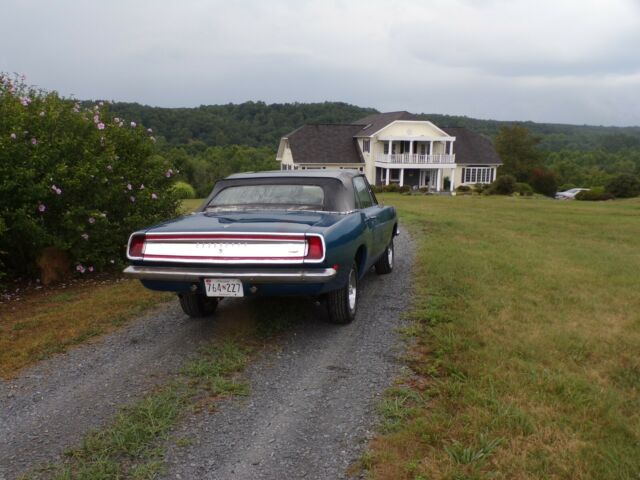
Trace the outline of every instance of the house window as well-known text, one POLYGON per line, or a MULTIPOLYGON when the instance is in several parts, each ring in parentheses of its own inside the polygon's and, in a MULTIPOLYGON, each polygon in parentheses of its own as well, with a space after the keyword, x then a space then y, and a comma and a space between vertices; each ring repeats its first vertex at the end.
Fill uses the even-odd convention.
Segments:
POLYGON ((389 154, 389 144, 388 142, 384 142, 384 153, 385 155, 389 154))
POLYGON ((363 142, 362 146, 363 152, 367 153, 370 152, 370 140, 368 139, 364 139, 363 142))
POLYGON ((492 177, 493 169, 492 167, 465 167, 462 172, 463 178, 463 183, 491 183, 493 179, 492 177))

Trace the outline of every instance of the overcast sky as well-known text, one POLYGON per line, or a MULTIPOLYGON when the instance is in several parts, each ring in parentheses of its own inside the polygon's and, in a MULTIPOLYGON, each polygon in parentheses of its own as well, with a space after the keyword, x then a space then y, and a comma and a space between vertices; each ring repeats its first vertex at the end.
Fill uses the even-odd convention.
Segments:
POLYGON ((396 110, 464 115, 505 120, 527 120, 581 124, 640 125, 640 0, 532 0, 276 1, 152 0, 0 0, 0 71, 25 73, 28 82, 80 98, 102 98, 172 107, 260 100, 268 102, 342 101, 386 111, 396 110))

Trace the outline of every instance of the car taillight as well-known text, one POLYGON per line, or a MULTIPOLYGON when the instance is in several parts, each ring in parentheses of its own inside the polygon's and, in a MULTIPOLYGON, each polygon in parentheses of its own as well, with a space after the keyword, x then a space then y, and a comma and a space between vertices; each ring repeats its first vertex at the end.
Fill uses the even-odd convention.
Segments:
POLYGON ((145 234, 139 234, 133 236, 130 241, 129 246, 129 256, 132 257, 139 257, 137 258, 143 257, 144 252, 145 240, 145 234))
POLYGON ((320 260, 323 258, 324 254, 323 244, 321 238, 318 236, 310 236, 306 238, 308 246, 307 254, 304 260, 320 260))

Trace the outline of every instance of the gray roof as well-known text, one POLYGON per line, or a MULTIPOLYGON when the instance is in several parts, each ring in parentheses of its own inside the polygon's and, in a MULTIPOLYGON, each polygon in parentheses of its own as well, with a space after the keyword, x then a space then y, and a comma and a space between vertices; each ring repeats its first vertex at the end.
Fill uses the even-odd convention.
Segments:
MULTIPOLYGON (((396 120, 422 120, 417 116, 405 111, 400 111, 368 115, 351 124, 307 124, 286 135, 295 163, 307 164, 356 163, 364 162, 357 144, 357 137, 369 136, 373 134, 396 120)), ((454 145, 456 164, 471 165, 501 165, 502 163, 491 141, 487 138, 463 127, 445 127, 441 129, 451 136, 456 138, 454 145)))
POLYGON ((372 114, 355 121, 354 123, 363 125, 363 128, 355 135, 356 137, 369 136, 380 130, 389 124, 397 120, 420 120, 417 116, 406 111, 399 111, 395 112, 391 112, 372 114))
POLYGON ((442 129, 450 135, 456 138, 454 145, 454 151, 456 164, 497 164, 501 165, 502 162, 491 141, 487 138, 477 133, 462 127, 443 127, 442 129))
POLYGON ((295 163, 363 163, 364 161, 360 154, 354 137, 356 133, 362 129, 362 125, 342 124, 308 124, 290 133, 287 137, 295 163))

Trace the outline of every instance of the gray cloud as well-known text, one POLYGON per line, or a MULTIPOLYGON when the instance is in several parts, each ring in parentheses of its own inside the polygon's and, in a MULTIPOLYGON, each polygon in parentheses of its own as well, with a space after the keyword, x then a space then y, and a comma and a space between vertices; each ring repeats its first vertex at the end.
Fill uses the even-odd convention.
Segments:
POLYGON ((180 106, 260 100, 272 102, 340 100, 385 110, 400 109, 423 112, 459 114, 487 118, 623 125, 640 123, 638 93, 640 85, 640 8, 635 0, 506 0, 292 1, 261 2, 256 0, 233 2, 197 0, 124 1, 18 0, 3 6, 0 22, 0 70, 26 73, 29 82, 81 98, 108 98, 166 106, 180 106))

